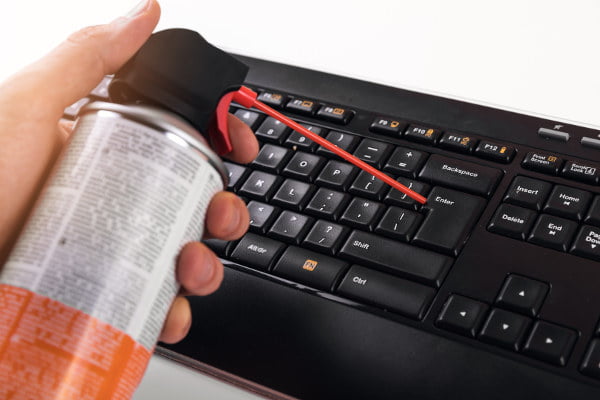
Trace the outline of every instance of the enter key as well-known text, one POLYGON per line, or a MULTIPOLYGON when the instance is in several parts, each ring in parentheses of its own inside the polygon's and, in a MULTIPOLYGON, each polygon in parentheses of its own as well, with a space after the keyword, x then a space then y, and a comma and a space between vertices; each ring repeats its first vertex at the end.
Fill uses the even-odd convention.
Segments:
POLYGON ((467 240, 474 225, 477 221, 485 206, 486 200, 480 197, 441 187, 434 187, 428 196, 427 203, 422 209, 426 212, 426 216, 420 228, 413 239, 413 243, 440 252, 454 256, 457 256, 467 240))

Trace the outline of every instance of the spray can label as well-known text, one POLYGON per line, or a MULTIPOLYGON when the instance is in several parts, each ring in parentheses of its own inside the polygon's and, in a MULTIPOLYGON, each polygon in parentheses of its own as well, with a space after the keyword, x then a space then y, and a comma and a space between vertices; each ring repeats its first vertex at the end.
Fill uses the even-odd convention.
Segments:
POLYGON ((129 399, 141 379, 173 299, 179 289, 175 276, 176 257, 184 243, 201 238, 205 213, 212 195, 223 188, 222 174, 207 161, 207 157, 179 135, 130 119, 121 112, 99 110, 82 115, 70 143, 0 275, 0 398, 21 399, 129 399))

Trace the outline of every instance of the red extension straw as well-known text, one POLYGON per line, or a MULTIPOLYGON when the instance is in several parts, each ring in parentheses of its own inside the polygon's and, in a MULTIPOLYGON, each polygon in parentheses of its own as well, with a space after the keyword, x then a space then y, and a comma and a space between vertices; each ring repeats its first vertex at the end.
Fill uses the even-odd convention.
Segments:
POLYGON ((418 202, 422 204, 426 204, 426 198, 412 190, 375 168, 363 161, 309 130, 263 103, 257 100, 257 94, 249 88, 243 86, 233 95, 233 100, 245 107, 249 108, 253 107, 276 119, 306 137, 336 154, 342 158, 379 179, 418 202))

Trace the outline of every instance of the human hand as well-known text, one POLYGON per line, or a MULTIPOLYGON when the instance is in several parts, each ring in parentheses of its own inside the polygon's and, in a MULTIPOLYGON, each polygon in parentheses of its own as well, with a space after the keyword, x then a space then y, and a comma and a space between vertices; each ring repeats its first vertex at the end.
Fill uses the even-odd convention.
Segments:
MULTIPOLYGON (((159 19, 160 9, 155 0, 147 0, 131 13, 108 24, 84 29, 72 35, 62 44, 42 59, 0 84, 0 205, 0 266, 4 264, 47 176, 71 132, 71 125, 59 121, 65 108, 86 95, 108 74, 114 73, 136 52, 151 34, 159 19)), ((223 279, 223 267, 214 253, 201 243, 189 243, 183 249, 178 260, 177 277, 182 286, 182 294, 206 295, 216 290, 223 279)), ((237 239, 247 230, 249 217, 243 200, 228 192, 220 192, 213 198, 207 211, 205 228, 207 236, 227 240, 237 239)), ((181 340, 187 333, 191 324, 191 310, 187 300, 181 295, 174 301, 166 320, 160 340, 169 343, 181 340)), ((249 162, 257 155, 258 145, 250 129, 235 117, 229 115, 229 128, 234 150, 228 157, 238 162, 249 162)))

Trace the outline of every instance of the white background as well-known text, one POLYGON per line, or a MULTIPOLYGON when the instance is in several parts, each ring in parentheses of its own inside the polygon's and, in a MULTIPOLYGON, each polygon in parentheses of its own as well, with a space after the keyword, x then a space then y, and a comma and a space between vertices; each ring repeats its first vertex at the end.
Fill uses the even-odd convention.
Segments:
MULTIPOLYGON (((549 1, 389 1, 375 0, 318 1, 162 0, 163 16, 160 27, 185 27, 198 30, 210 41, 228 50, 374 80, 396 86, 419 89, 596 125, 600 126, 600 51, 600 2, 595 0, 549 1)), ((0 79, 47 51, 71 32, 84 25, 102 23, 126 12, 136 4, 131 0, 52 0, 1 0, 3 4, 0 15, 0 79)))
MULTIPOLYGON (((559 120, 570 120, 600 126, 600 2, 592 0, 550 1, 390 1, 374 0, 318 1, 162 0, 163 16, 159 28, 184 27, 196 29, 215 45, 236 52, 372 80, 400 87, 416 89, 549 116, 559 120)), ((0 0, 0 80, 27 63, 42 55, 73 31, 85 25, 103 23, 125 13, 136 4, 133 0, 86 0, 0 0)), ((210 385, 206 379, 163 361, 154 359, 137 398, 204 398, 219 399, 240 398, 235 389, 210 385)))

